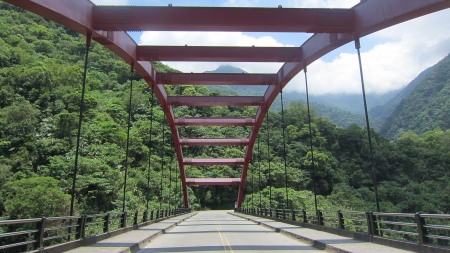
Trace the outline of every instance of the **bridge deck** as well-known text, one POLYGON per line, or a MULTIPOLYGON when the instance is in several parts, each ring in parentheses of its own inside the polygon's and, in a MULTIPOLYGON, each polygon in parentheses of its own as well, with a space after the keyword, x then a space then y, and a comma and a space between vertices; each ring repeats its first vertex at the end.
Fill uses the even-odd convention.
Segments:
POLYGON ((118 236, 113 237, 89 246, 81 247, 68 252, 74 253, 81 252, 105 252, 109 253, 122 252, 138 252, 142 253, 157 252, 254 252, 258 251, 273 252, 320 252, 324 249, 335 252, 355 252, 380 253, 387 252, 392 253, 409 252, 407 251, 393 248, 318 231, 271 220, 242 214, 228 213, 224 211, 209 211, 200 213, 184 221, 190 214, 162 221, 118 236), (275 230, 282 232, 278 234, 275 230), (156 237, 161 234, 165 236, 156 237), (265 226, 260 226, 256 222, 265 226))

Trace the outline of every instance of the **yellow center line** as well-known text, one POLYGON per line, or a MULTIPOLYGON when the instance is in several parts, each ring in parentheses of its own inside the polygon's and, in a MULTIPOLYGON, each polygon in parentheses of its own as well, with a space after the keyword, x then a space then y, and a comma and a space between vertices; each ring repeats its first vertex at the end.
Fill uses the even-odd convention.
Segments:
MULTIPOLYGON (((220 231, 219 226, 220 225, 216 225, 217 230, 219 234, 222 244, 224 248, 224 251, 227 252, 228 252, 225 244, 220 231)), ((219 224, 217 223, 219 222, 215 221, 216 224, 219 224)))
MULTIPOLYGON (((228 245, 229 249, 231 252, 231 253, 235 253, 234 252, 225 234, 223 236, 225 239, 228 245)), ((218 230, 221 229, 220 223, 217 221, 216 222, 218 225, 218 230)), ((220 230, 219 233, 220 235, 220 230)))

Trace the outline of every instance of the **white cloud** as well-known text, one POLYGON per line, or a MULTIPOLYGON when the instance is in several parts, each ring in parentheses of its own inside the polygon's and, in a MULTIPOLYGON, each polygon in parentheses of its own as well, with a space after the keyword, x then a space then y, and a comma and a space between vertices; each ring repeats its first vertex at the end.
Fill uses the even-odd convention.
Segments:
POLYGON ((357 0, 291 0, 287 3, 286 7, 290 7, 309 8, 350 8, 359 3, 361 1, 357 0))
MULTIPOLYGON (((450 53, 450 27, 446 24, 450 24, 450 10, 440 12, 422 17, 378 32, 362 39, 362 45, 368 44, 372 41, 383 41, 361 55, 366 89, 367 93, 383 94, 387 92, 403 88, 422 71, 428 67, 433 65, 450 53)), ((330 62, 319 60, 308 66, 308 75, 311 93, 317 95, 329 93, 361 93, 361 88, 357 57, 356 53, 340 53, 338 57, 330 62)), ((304 83, 303 79, 296 78, 286 86, 286 91, 295 90, 304 93, 304 83)))
POLYGON ((96 5, 127 5, 129 4, 129 0, 90 0, 96 5))
POLYGON ((245 35, 241 32, 163 32, 149 31, 143 33, 140 38, 140 44, 149 45, 184 45, 186 44, 190 46, 250 46, 254 45, 257 46, 272 46, 276 47, 287 46, 293 46, 291 45, 285 45, 277 41, 273 38, 269 36, 254 37, 245 35))

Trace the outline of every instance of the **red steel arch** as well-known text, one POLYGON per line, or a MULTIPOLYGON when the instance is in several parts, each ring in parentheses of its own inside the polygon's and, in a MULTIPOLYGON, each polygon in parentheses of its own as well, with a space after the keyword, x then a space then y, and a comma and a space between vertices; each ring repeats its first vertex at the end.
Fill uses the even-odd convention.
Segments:
POLYGON ((163 109, 172 133, 180 169, 184 200, 184 205, 188 207, 187 185, 239 185, 238 206, 242 204, 247 171, 253 148, 258 132, 268 109, 276 97, 290 80, 307 66, 322 56, 355 39, 414 18, 445 9, 450 7, 450 0, 365 0, 349 9, 262 8, 170 7, 96 6, 88 0, 3 0, 61 24, 93 39, 109 49, 135 68, 153 90, 163 109), (263 32, 305 32, 316 33, 299 48, 212 47, 138 46, 125 31, 143 31, 144 30, 169 31, 240 31, 263 32), (157 73, 150 62, 155 60, 170 61, 200 61, 285 62, 277 74, 203 74, 157 73), (168 97, 163 84, 227 84, 268 85, 265 95, 258 97, 201 97, 168 97), (172 105, 233 105, 240 106, 255 105, 260 107, 253 118, 175 118, 172 105), (250 135, 244 138, 222 139, 181 139, 177 127, 187 125, 253 126, 250 135), (235 145, 246 146, 245 158, 219 158, 213 159, 183 158, 182 145, 235 145), (241 178, 218 178, 206 179, 186 178, 184 165, 243 165, 241 178))

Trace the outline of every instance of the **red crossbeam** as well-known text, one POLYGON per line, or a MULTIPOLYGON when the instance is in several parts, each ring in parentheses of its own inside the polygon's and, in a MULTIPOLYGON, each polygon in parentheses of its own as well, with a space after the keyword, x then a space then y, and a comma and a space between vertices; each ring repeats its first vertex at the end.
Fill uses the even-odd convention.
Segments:
POLYGON ((168 105, 173 106, 259 106, 264 104, 264 97, 260 96, 173 96, 167 98, 168 105))
POLYGON ((165 84, 194 84, 217 85, 276 85, 278 81, 278 76, 275 74, 250 74, 244 73, 240 74, 222 73, 160 73, 156 74, 156 83, 165 84))
POLYGON ((250 139, 246 138, 182 138, 184 139, 180 139, 180 144, 186 146, 239 146, 248 145, 250 139))
POLYGON ((255 123, 255 119, 253 118, 202 118, 198 117, 200 118, 175 118, 175 122, 174 120, 175 125, 180 126, 251 126, 255 123))
POLYGON ((301 62, 301 47, 224 47, 190 46, 137 46, 137 59, 141 61, 194 61, 217 62, 301 62))
POLYGON ((239 185, 241 181, 241 179, 239 178, 187 178, 186 180, 186 184, 189 185, 239 185))
POLYGON ((94 29, 100 30, 113 31, 123 30, 128 31, 231 31, 254 32, 286 32, 335 33, 350 32, 354 26, 354 13, 353 9, 323 9, 289 8, 231 8, 209 7, 165 7, 143 6, 96 6, 93 11, 93 17, 94 29))
POLYGON ((183 159, 183 164, 186 165, 200 166, 215 165, 227 165, 231 166, 240 165, 244 165, 244 159, 240 158, 187 158, 183 159))

